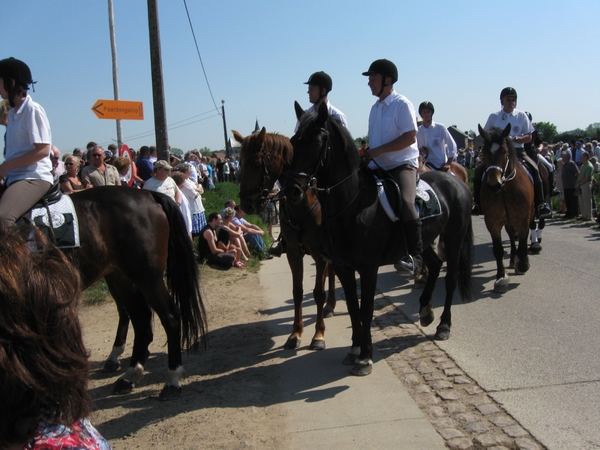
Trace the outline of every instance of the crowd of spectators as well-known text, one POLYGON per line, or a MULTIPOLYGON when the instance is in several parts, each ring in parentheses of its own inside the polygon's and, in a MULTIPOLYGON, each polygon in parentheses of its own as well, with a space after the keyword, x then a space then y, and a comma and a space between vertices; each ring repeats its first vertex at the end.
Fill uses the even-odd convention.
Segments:
POLYGON ((261 228, 246 221, 242 209, 231 199, 220 213, 212 213, 207 221, 202 194, 221 182, 239 183, 240 173, 239 158, 212 158, 195 150, 187 152, 181 159, 171 154, 168 161, 158 159, 156 146, 141 146, 138 151, 131 150, 133 161, 128 157, 118 155, 116 146, 112 144, 106 149, 94 142, 89 142, 84 150, 77 148, 73 152, 61 156, 59 148, 53 147, 54 179, 58 182, 63 193, 69 195, 98 186, 111 185, 157 191, 169 196, 179 207, 183 215, 190 238, 198 237, 199 259, 215 264, 228 267, 244 267, 244 261, 249 259, 251 249, 265 259, 273 258, 265 250, 266 246, 262 238, 264 233, 261 228))

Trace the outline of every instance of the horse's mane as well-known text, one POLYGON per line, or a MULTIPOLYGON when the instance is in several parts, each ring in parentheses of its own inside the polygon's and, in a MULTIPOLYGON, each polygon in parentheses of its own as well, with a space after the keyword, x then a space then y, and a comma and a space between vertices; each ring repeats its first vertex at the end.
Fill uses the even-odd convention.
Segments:
POLYGON ((255 157, 257 165, 262 163, 263 153, 260 151, 267 148, 270 158, 281 158, 284 165, 290 165, 293 155, 293 148, 288 137, 275 133, 260 132, 253 134, 245 138, 242 146, 247 152, 240 153, 240 163, 244 164, 251 159, 255 157))

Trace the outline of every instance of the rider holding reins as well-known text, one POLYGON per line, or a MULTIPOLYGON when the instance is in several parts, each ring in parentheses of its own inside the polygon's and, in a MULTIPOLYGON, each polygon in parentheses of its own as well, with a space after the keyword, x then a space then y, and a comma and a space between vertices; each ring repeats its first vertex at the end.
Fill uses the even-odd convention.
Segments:
MULTIPOLYGON (((518 158, 525 163, 534 180, 534 200, 536 207, 536 216, 541 219, 551 217, 551 211, 544 199, 542 184, 537 163, 537 161, 533 161, 526 153, 524 149, 524 144, 531 142, 534 129, 528 116, 523 112, 516 109, 517 99, 517 93, 515 89, 511 87, 506 87, 501 92, 500 97, 502 109, 499 111, 490 115, 483 129, 488 131, 494 128, 504 129, 510 122, 511 128, 509 137, 513 144, 517 153, 518 158)), ((480 193, 484 168, 482 163, 475 169, 474 180, 474 201, 473 214, 477 215, 481 212, 480 205, 480 193)))
POLYGON ((0 166, 0 179, 6 177, 5 184, 7 186, 0 200, 0 217, 12 224, 40 200, 53 184, 51 153, 51 130, 45 111, 39 104, 35 103, 27 93, 29 86, 34 83, 29 67, 23 62, 14 58, 0 59, 0 94, 3 99, 8 99, 11 107, 8 113, 8 121, 6 135, 5 161, 0 166))

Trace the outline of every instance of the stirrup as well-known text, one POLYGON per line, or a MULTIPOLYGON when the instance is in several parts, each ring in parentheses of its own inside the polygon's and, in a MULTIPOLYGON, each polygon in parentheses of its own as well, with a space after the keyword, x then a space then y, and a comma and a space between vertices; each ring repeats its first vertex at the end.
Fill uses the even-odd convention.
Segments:
POLYGON ((274 256, 279 257, 284 253, 284 249, 281 241, 275 241, 268 250, 268 253, 274 256))
POLYGON ((476 203, 475 203, 472 208, 472 215, 477 216, 481 214, 481 211, 479 205, 476 203))
POLYGON ((411 277, 415 277, 419 275, 419 273, 416 273, 417 269, 414 258, 410 255, 406 255, 399 260, 394 264, 394 268, 395 268, 397 272, 408 272, 411 277))
POLYGON ((552 213, 549 207, 546 203, 541 203, 537 208, 537 215, 539 219, 551 218, 552 217, 552 213))

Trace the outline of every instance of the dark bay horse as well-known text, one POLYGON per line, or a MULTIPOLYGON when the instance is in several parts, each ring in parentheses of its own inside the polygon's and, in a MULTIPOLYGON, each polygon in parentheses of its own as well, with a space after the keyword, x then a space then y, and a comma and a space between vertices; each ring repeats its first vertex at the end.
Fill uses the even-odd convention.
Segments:
MULTIPOLYGON (((314 334, 309 348, 316 350, 325 349, 325 326, 324 317, 332 315, 335 307, 335 282, 333 270, 321 256, 322 247, 318 230, 321 214, 321 208, 317 201, 313 207, 308 207, 306 203, 292 204, 284 198, 281 202, 281 230, 286 243, 286 254, 292 274, 293 284, 294 316, 292 331, 284 347, 288 349, 299 348, 304 327, 302 311, 303 291, 303 259, 305 254, 311 255, 316 264, 316 277, 313 293, 317 309, 317 317, 314 334), (329 273, 329 291, 325 307, 325 277, 329 273)), ((261 211, 264 207, 269 193, 278 179, 282 181, 286 168, 291 162, 293 149, 287 137, 274 133, 266 133, 264 126, 261 131, 244 138, 237 131, 233 131, 235 139, 242 144, 240 155, 241 176, 240 181, 240 196, 242 209, 251 214, 261 211)))
MULTIPOLYGON (((378 270, 379 266, 395 263, 406 251, 406 243, 401 223, 390 220, 379 202, 375 180, 371 171, 366 169, 348 131, 329 118, 326 105, 322 104, 317 113, 305 113, 299 104, 295 103, 296 114, 300 122, 298 131, 291 139, 294 150, 294 156, 284 184, 285 195, 292 201, 303 202, 308 193, 315 192, 322 206, 323 214, 321 233, 325 252, 332 260, 335 271, 343 286, 352 326, 352 348, 343 363, 353 366, 352 375, 369 375, 372 370, 372 348, 371 327, 378 270), (357 293, 355 270, 360 273, 361 295, 360 307, 357 293)), ((434 321, 432 294, 443 263, 430 245, 438 236, 445 246, 447 265, 445 306, 435 339, 448 339, 451 326, 451 305, 457 284, 463 299, 469 301, 472 297, 471 273, 473 246, 471 215, 472 196, 468 187, 456 177, 443 172, 427 172, 421 176, 433 187, 439 198, 442 208, 441 215, 423 221, 422 229, 424 253, 423 257, 429 271, 429 276, 420 300, 420 323, 426 327, 434 321)))
POLYGON ((508 138, 511 127, 509 123, 504 130, 495 128, 488 132, 479 125, 479 131, 484 140, 482 151, 485 176, 481 189, 480 199, 486 225, 492 239, 493 251, 497 266, 496 280, 494 286, 494 292, 506 293, 508 289, 509 278, 506 274, 503 260, 504 252, 501 233, 504 226, 509 236, 511 248, 510 259, 510 267, 514 267, 517 274, 524 274, 530 267, 528 255, 527 243, 529 226, 534 217, 534 195, 533 184, 528 175, 526 170, 518 159, 513 144, 508 138), (518 239, 518 249, 515 243, 518 239))
POLYGON ((205 312, 199 287, 199 271, 183 218, 176 204, 166 196, 152 191, 112 186, 82 190, 71 195, 79 221, 81 247, 63 251, 80 273, 83 290, 104 276, 119 311, 119 323, 112 354, 104 367, 116 371, 119 366, 118 357, 124 349, 130 318, 135 332, 133 351, 128 370, 113 386, 113 394, 130 392, 135 383, 142 379, 149 346, 153 339, 151 324, 152 310, 158 315, 167 337, 169 375, 159 398, 165 400, 178 397, 180 393, 179 379, 183 373, 181 349, 196 350, 206 333, 205 312))

